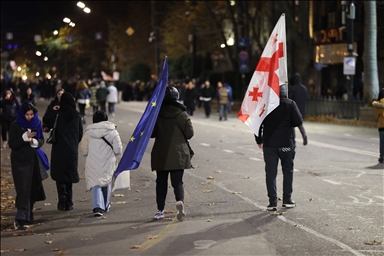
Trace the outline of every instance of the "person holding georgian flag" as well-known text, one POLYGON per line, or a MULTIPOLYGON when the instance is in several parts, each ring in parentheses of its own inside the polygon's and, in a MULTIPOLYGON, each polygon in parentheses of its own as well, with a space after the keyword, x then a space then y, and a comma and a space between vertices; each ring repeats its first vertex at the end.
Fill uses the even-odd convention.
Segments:
POLYGON ((297 206, 292 199, 293 176, 295 151, 293 132, 293 128, 302 124, 303 120, 297 106, 294 101, 288 99, 288 86, 286 48, 285 15, 282 14, 272 33, 262 54, 251 80, 246 93, 240 110, 238 114, 238 118, 251 128, 254 133, 257 144, 263 151, 265 166, 267 191, 269 199, 268 211, 277 211, 277 197, 276 180, 279 158, 281 161, 282 169, 284 177, 283 184, 283 207, 291 208, 297 206))

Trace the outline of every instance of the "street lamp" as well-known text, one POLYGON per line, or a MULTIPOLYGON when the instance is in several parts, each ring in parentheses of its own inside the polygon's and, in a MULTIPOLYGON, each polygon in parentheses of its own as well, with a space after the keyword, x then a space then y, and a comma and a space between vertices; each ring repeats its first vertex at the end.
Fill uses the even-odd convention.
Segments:
POLYGON ((48 57, 45 56, 44 59, 44 61, 48 61, 48 57))
POLYGON ((72 21, 68 18, 66 17, 62 20, 64 21, 62 22, 69 23, 72 21))
POLYGON ((36 55, 39 56, 43 55, 42 54, 40 51, 36 51, 36 55))
POLYGON ((81 2, 78 2, 77 5, 78 7, 83 8, 85 7, 85 4, 81 2))
POLYGON ((90 8, 86 7, 82 10, 86 13, 90 13, 91 12, 90 8))
POLYGON ((58 30, 55 30, 53 33, 54 35, 58 35, 58 30))
POLYGON ((75 27, 75 23, 74 22, 70 22, 69 25, 69 26, 74 27, 75 27))

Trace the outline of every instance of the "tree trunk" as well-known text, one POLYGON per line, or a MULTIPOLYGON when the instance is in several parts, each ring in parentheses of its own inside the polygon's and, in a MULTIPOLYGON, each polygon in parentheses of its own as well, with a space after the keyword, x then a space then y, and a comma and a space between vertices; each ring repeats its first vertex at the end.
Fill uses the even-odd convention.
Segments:
POLYGON ((365 23, 364 36, 365 40, 364 45, 364 54, 363 58, 364 66, 364 99, 367 104, 370 105, 371 101, 377 98, 379 90, 378 70, 377 59, 377 28, 376 5, 376 1, 364 1, 365 13, 365 23))

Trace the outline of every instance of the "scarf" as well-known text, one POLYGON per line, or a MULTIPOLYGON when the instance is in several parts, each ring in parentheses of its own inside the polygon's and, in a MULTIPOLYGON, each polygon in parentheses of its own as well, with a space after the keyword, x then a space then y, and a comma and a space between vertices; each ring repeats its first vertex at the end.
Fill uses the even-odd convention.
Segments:
MULTIPOLYGON (((21 127, 25 129, 36 129, 37 131, 36 136, 35 134, 34 138, 39 139, 43 137, 42 125, 38 117, 38 113, 37 112, 35 113, 33 118, 29 121, 25 118, 25 115, 23 107, 19 107, 18 114, 16 118, 16 123, 21 127)), ((35 148, 35 151, 45 169, 48 170, 50 169, 49 162, 47 156, 44 151, 39 148, 35 148)))

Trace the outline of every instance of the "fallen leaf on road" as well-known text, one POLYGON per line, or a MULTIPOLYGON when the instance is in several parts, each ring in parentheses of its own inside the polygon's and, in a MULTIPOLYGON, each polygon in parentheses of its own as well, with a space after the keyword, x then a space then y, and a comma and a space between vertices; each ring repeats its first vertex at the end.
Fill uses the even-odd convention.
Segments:
POLYGON ((54 241, 52 240, 48 240, 44 242, 47 244, 50 244, 54 241))
POLYGON ((14 199, 13 196, 8 196, 7 199, 10 200, 14 199))
POLYGON ((113 194, 113 197, 124 197, 124 195, 122 194, 113 194))
POLYGON ((214 177, 210 176, 208 176, 207 179, 214 179, 214 177))
POLYGON ((212 190, 202 190, 203 193, 207 193, 214 192, 212 190))
POLYGON ((60 251, 60 249, 58 248, 53 248, 52 251, 60 251))
POLYGON ((141 198, 136 198, 133 200, 137 201, 141 200, 141 198))
POLYGON ((82 238, 79 240, 92 240, 92 238, 82 238))
POLYGON ((76 200, 76 202, 86 202, 90 200, 86 198, 82 198, 84 199, 76 200))
POLYGON ((207 181, 206 184, 215 184, 217 182, 214 180, 209 180, 211 181, 207 181))
POLYGON ((208 206, 215 205, 217 204, 213 202, 211 203, 205 203, 207 204, 204 204, 208 206))
POLYGON ((50 206, 52 204, 48 203, 44 203, 45 206, 50 206))
POLYGON ((305 227, 307 225, 301 224, 296 224, 295 227, 305 227))
POLYGON ((369 245, 379 245, 383 242, 381 241, 380 241, 372 240, 374 241, 364 242, 364 244, 369 245))
POLYGON ((8 220, 9 218, 5 216, 1 216, 1 220, 8 220))
POLYGON ((310 198, 309 201, 313 201, 313 198, 310 198))
POLYGON ((37 211, 42 210, 42 208, 36 208, 33 210, 37 211))
POLYGON ((122 204, 126 204, 126 202, 124 201, 118 201, 116 202, 111 202, 111 204, 118 204, 116 205, 122 204))
POLYGON ((219 170, 215 170, 214 173, 220 173, 223 172, 219 170))
POLYGON ((58 251, 58 255, 64 255, 68 254, 68 251, 58 251))
POLYGON ((25 249, 14 249, 15 252, 21 252, 27 250, 25 249))
POLYGON ((140 190, 136 190, 135 192, 140 192, 140 190))
POLYGON ((242 194, 242 192, 232 192, 232 194, 242 194))
POLYGON ((285 212, 280 212, 274 211, 276 212, 271 212, 271 215, 283 215, 287 213, 285 212))
POLYGON ((247 176, 245 177, 243 178, 245 179, 249 179, 251 178, 247 176))
POLYGON ((158 236, 147 235, 146 238, 151 240, 152 239, 156 239, 157 237, 158 236))
POLYGON ((211 220, 209 219, 207 219, 207 222, 211 222, 211 220))
POLYGON ((350 230, 351 230, 355 229, 352 227, 347 228, 350 230))
POLYGON ((138 229, 140 227, 131 227, 131 229, 138 229))
POLYGON ((143 247, 139 245, 134 245, 129 248, 134 249, 140 249, 143 247))
POLYGON ((2 253, 10 252, 10 250, 8 249, 4 250, 0 250, 1 254, 2 253))

